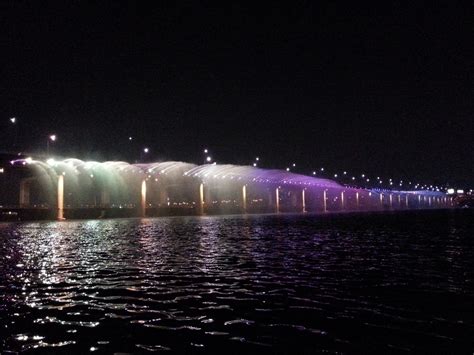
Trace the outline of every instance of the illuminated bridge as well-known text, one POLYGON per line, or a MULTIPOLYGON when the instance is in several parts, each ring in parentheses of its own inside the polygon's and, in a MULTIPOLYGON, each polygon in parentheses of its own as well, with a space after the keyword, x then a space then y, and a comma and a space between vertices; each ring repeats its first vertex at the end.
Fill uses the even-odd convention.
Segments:
POLYGON ((270 170, 247 166, 210 164, 201 166, 182 162, 164 162, 141 164, 131 164, 119 161, 97 162, 74 159, 40 161, 29 158, 11 161, 11 167, 24 172, 8 189, 17 196, 18 205, 3 206, 2 213, 10 213, 14 216, 28 213, 45 218, 86 218, 178 215, 197 215, 227 213, 259 213, 308 212, 312 213, 445 208, 452 206, 452 200, 445 193, 425 190, 407 191, 368 189, 344 186, 332 180, 307 176, 279 170, 270 170))

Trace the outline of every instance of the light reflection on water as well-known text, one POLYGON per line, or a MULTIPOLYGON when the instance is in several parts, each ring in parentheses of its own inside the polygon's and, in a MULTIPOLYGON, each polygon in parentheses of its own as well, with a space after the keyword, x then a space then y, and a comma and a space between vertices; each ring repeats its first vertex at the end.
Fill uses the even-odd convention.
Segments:
POLYGON ((413 213, 331 216, 324 217, 311 215, 190 217, 0 224, 0 292, 0 324, 2 331, 0 350, 58 350, 81 352, 93 351, 116 352, 225 350, 232 352, 268 350, 286 352, 298 350, 347 352, 474 349, 473 272, 474 249, 472 211, 432 211, 413 213))

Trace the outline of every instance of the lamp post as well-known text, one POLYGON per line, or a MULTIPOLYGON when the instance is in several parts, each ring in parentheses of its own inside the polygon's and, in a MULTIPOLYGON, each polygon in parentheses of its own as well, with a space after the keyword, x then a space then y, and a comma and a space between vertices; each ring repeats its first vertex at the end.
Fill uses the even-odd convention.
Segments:
POLYGON ((17 119, 16 117, 12 117, 9 119, 11 126, 13 126, 14 133, 13 134, 13 143, 12 147, 16 147, 17 143, 18 135, 18 128, 17 119))
POLYGON ((212 163, 213 159, 208 148, 206 148, 203 150, 204 158, 204 164, 208 164, 212 163))
POLYGON ((140 157, 140 161, 143 162, 144 162, 145 159, 146 161, 146 156, 150 151, 151 150, 147 147, 145 147, 141 152, 140 157))
POLYGON ((252 165, 254 166, 252 167, 257 167, 258 166, 259 158, 260 157, 256 157, 252 165))
POLYGON ((57 138, 56 134, 52 134, 48 136, 47 143, 47 156, 49 156, 50 152, 50 142, 53 143, 57 140, 57 138))

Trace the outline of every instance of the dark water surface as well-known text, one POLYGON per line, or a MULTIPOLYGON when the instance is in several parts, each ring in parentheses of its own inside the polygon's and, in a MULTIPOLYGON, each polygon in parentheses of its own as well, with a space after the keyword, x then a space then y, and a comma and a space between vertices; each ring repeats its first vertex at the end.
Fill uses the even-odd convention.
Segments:
POLYGON ((180 352, 225 352, 229 353, 260 352, 314 353, 321 351, 350 353, 359 352, 474 352, 474 212, 457 210, 334 216, 284 215, 190 217, 0 224, 0 350, 78 353, 93 351, 111 353, 138 353, 171 349, 180 352))

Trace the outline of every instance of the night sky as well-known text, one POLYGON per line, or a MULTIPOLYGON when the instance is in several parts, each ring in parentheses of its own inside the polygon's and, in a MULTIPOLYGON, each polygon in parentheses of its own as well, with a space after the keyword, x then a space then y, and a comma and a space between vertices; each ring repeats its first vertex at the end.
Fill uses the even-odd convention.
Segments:
POLYGON ((260 5, 227 4, 153 1, 153 7, 133 2, 41 1, 15 1, 0 2, 0 94, 2 151, 44 152, 48 134, 55 133, 59 136, 53 150, 56 154, 87 159, 136 161, 143 147, 150 147, 150 160, 178 160, 203 163, 202 149, 208 147, 218 163, 250 164, 259 155, 262 168, 285 168, 295 161, 297 172, 308 174, 323 166, 332 173, 362 174, 442 184, 447 182, 474 186, 473 169, 474 103, 473 7, 467 8, 450 1, 439 7, 431 7, 429 2, 396 2, 364 7, 357 2, 350 6, 346 3, 307 1, 260 5), (9 117, 17 117, 17 128, 11 127, 9 117))

